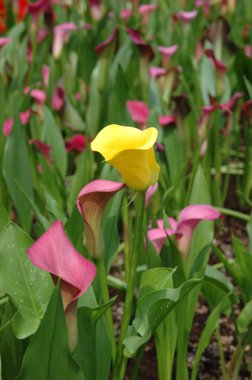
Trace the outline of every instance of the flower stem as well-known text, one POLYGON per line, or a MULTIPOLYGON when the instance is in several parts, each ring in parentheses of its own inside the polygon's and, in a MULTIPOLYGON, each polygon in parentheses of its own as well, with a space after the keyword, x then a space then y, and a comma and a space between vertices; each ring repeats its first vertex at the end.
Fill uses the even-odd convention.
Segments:
POLYGON ((132 305, 134 294, 138 257, 141 247, 143 241, 142 237, 142 233, 144 214, 145 196, 145 192, 139 192, 137 198, 136 218, 134 231, 132 251, 130 258, 130 269, 127 289, 124 310, 119 338, 114 370, 113 375, 113 380, 119 380, 124 379, 124 373, 126 368, 126 364, 122 366, 123 358, 123 340, 127 337, 127 333, 129 325, 131 319, 132 305))
MULTIPOLYGON (((96 262, 97 266, 97 271, 102 299, 104 303, 108 303, 109 301, 109 294, 107 280, 107 275, 104 261, 103 256, 98 258, 97 258, 96 262)), ((111 343, 112 357, 114 363, 116 351, 116 344, 114 331, 112 314, 111 309, 109 307, 105 313, 107 321, 108 331, 111 343)))

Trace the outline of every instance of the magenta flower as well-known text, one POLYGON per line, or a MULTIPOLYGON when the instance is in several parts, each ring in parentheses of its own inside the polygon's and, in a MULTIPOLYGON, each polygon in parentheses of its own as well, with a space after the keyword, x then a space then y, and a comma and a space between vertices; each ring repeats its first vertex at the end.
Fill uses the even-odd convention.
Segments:
POLYGON ((193 10, 188 12, 182 11, 181 11, 173 15, 173 17, 174 21, 178 21, 178 20, 184 23, 185 24, 191 21, 197 17, 198 11, 197 10, 193 10))
POLYGON ((213 50, 209 49, 208 48, 205 52, 205 55, 209 58, 210 58, 218 73, 218 74, 223 75, 225 74, 227 70, 227 66, 221 61, 216 58, 213 50))
POLYGON ((151 61, 154 57, 155 56, 152 48, 151 45, 146 42, 140 35, 140 34, 139 30, 131 28, 127 28, 126 30, 132 41, 138 48, 139 52, 140 52, 141 56, 145 57, 148 61, 151 61))
POLYGON ((172 56, 174 55, 178 48, 178 45, 173 45, 169 46, 158 46, 157 50, 161 53, 164 58, 168 58, 168 59, 172 56))
POLYGON ((42 141, 35 139, 30 139, 28 144, 35 145, 38 150, 42 153, 47 160, 49 163, 50 161, 50 156, 51 146, 47 144, 42 142, 42 141))
POLYGON ((51 15, 52 17, 53 15, 53 11, 51 5, 51 0, 38 0, 38 1, 31 3, 29 3, 28 8, 28 13, 30 13, 32 17, 34 23, 38 21, 37 20, 41 14, 45 14, 46 13, 51 15))
POLYGON ((5 137, 9 137, 11 133, 13 126, 13 119, 11 118, 7 119, 6 119, 3 124, 2 130, 5 136, 5 137))
POLYGON ((22 124, 23 125, 28 124, 30 119, 31 115, 35 113, 32 109, 27 109, 26 111, 20 112, 20 120, 22 124))
POLYGON ((141 129, 143 129, 146 125, 149 115, 149 109, 147 105, 144 102, 140 101, 131 101, 129 100, 126 102, 127 108, 129 111, 132 119, 135 123, 139 123, 141 129))
POLYGON ((37 89, 33 89, 32 91, 31 89, 30 95, 33 99, 38 105, 43 105, 41 104, 45 103, 46 99, 46 93, 42 90, 37 89))
POLYGON ((66 140, 66 149, 68 152, 72 151, 76 151, 80 152, 85 150, 86 142, 86 138, 84 135, 80 134, 74 134, 70 139, 66 140))
POLYGON ((63 107, 65 103, 65 90, 61 87, 56 87, 53 95, 51 100, 52 108, 56 110, 56 111, 60 111, 63 107))
POLYGON ((78 210, 83 217, 84 223, 84 234, 87 248, 89 253, 92 258, 98 258, 103 255, 104 245, 102 233, 101 222, 103 213, 108 203, 113 196, 119 191, 126 186, 122 183, 105 180, 95 180, 84 186, 80 192, 77 199, 77 206, 78 210))
POLYGON ((68 331, 70 348, 72 352, 77 344, 77 300, 90 286, 96 274, 96 267, 90 262, 77 252, 70 242, 65 232, 61 221, 57 220, 51 226, 27 251, 30 259, 34 265, 50 273, 56 283, 60 278, 60 286, 63 303, 68 331))
POLYGON ((125 8, 123 9, 122 9, 120 13, 120 17, 122 20, 126 20, 132 16, 132 10, 130 9, 125 8))
POLYGON ((0 37, 0 48, 1 48, 6 45, 11 43, 12 39, 8 37, 0 37))
POLYGON ((153 66, 149 68, 149 73, 152 78, 158 78, 158 77, 166 75, 167 70, 161 67, 155 67, 153 66))
POLYGON ((171 124, 176 124, 176 120, 174 116, 172 115, 163 115, 165 116, 160 116, 159 119, 159 124, 162 126, 167 126, 171 124))
POLYGON ((149 186, 149 187, 146 192, 145 203, 145 207, 147 208, 149 204, 152 197, 157 190, 158 188, 158 181, 156 184, 149 186))
POLYGON ((64 23, 57 25, 54 29, 53 45, 52 52, 54 58, 56 59, 60 57, 64 44, 69 40, 71 32, 77 29, 77 26, 73 23, 64 23))
POLYGON ((106 48, 112 44, 114 42, 116 43, 118 39, 118 28, 115 28, 112 33, 107 39, 96 46, 95 49, 94 49, 97 54, 100 55, 104 52, 106 48))
POLYGON ((168 218, 168 221, 171 227, 172 228, 164 228, 163 220, 157 220, 158 228, 150 229, 148 232, 148 236, 158 253, 159 253, 163 246, 167 237, 168 236, 175 235, 177 243, 178 250, 179 250, 183 259, 186 260, 188 256, 192 237, 194 231, 198 224, 203 220, 212 221, 217 219, 220 217, 220 213, 214 207, 207 205, 190 205, 185 208, 180 212, 179 217, 177 222, 172 218, 168 218))
POLYGON ((90 286, 96 274, 96 268, 93 264, 78 253, 69 241, 64 229, 61 221, 57 220, 51 226, 27 251, 30 259, 36 266, 50 273, 62 282, 66 283, 68 290, 63 290, 69 294, 63 295, 64 310, 68 307, 70 303, 80 297, 90 286))

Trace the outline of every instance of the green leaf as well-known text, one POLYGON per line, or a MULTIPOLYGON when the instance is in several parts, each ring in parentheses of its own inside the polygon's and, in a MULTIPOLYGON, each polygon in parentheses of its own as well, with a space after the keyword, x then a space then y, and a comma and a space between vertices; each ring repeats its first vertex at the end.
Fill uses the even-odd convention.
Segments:
POLYGON ((2 203, 0 201, 0 233, 1 231, 5 226, 8 223, 9 219, 8 214, 2 203))
POLYGON ((144 273, 140 294, 137 303, 136 314, 128 333, 128 337, 124 340, 125 350, 124 355, 128 357, 134 356, 139 348, 149 340, 152 334, 164 319, 179 303, 189 292, 202 282, 200 279, 195 279, 186 281, 178 288, 174 289, 165 287, 163 289, 162 286, 167 284, 167 281, 171 281, 171 277, 174 271, 172 271, 166 268, 154 268, 144 273), (149 271, 151 271, 151 275, 149 276, 149 271), (166 276, 164 275, 166 270, 166 276))
POLYGON ((29 231, 31 223, 32 211, 30 206, 23 194, 18 187, 17 182, 19 183, 30 198, 33 199, 33 193, 31 167, 27 147, 19 121, 19 116, 14 118, 14 124, 12 132, 5 144, 3 162, 3 175, 16 208, 22 227, 27 231, 29 231))
POLYGON ((4 229, 0 236, 0 289, 9 296, 17 308, 17 312, 14 317, 12 323, 15 334, 18 338, 22 339, 34 333, 37 329, 44 313, 52 290, 52 281, 49 274, 34 266, 30 261, 26 251, 32 244, 33 240, 22 230, 16 225, 9 223, 4 229))
POLYGON ((191 380, 195 380, 197 375, 200 360, 203 353, 210 341, 212 335, 214 331, 218 326, 219 322, 219 318, 221 313, 226 306, 226 302, 228 301, 228 295, 226 295, 222 300, 215 308, 211 313, 207 320, 205 324, 205 327, 201 335, 194 361, 193 369, 192 373, 191 380))
POLYGON ((78 310, 78 325, 80 340, 79 338, 78 346, 74 355, 76 360, 82 369, 84 374, 85 380, 108 379, 109 375, 111 360, 111 353, 110 342, 106 326, 106 319, 102 317, 106 311, 114 302, 116 298, 112 298, 107 304, 95 308, 83 307, 78 310))
POLYGON ((66 173, 67 167, 67 157, 65 148, 64 141, 59 128, 55 121, 51 111, 45 106, 43 107, 44 113, 44 128, 48 144, 52 146, 52 152, 51 150, 53 160, 58 171, 61 175, 62 178, 64 178, 66 173))
POLYGON ((241 334, 245 333, 252 322, 252 300, 250 300, 243 308, 238 316, 237 321, 237 327, 240 334, 241 334))
POLYGON ((24 356, 22 370, 16 380, 43 380, 47 379, 60 380, 64 379, 79 380, 84 380, 82 372, 72 357, 69 351, 68 341, 68 337, 62 301, 59 286, 57 286, 53 293, 47 308, 46 312, 38 330, 31 341, 24 356))
POLYGON ((85 130, 85 124, 82 119, 79 113, 78 112, 71 103, 67 97, 65 101, 64 112, 63 117, 64 125, 73 130, 77 132, 81 132, 85 130))

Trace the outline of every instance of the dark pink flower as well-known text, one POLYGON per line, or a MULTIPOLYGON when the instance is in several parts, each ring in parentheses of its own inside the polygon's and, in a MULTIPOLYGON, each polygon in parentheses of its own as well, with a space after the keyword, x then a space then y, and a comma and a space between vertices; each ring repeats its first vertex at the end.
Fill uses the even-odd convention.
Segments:
POLYGON ((20 113, 20 120, 23 125, 28 124, 30 119, 31 115, 35 113, 32 109, 27 109, 27 110, 20 113))
POLYGON ((51 146, 37 139, 30 139, 29 142, 31 145, 35 145, 39 151, 43 154, 48 161, 50 161, 50 156, 51 146))
POLYGON ((29 3, 28 8, 28 13, 30 13, 32 17, 34 22, 36 22, 40 15, 46 13, 51 14, 53 13, 51 5, 51 0, 38 0, 38 1, 31 3, 29 3))
POLYGON ((141 128, 145 127, 149 116, 149 109, 147 105, 144 102, 140 101, 131 101, 129 99, 126 103, 128 109, 130 113, 131 117, 133 121, 140 124, 141 128))
POLYGON ((197 17, 198 11, 197 10, 193 10, 188 12, 182 11, 179 12, 174 14, 173 17, 174 21, 181 21, 185 24, 191 21, 197 17))
POLYGON ((153 67, 153 66, 149 68, 149 73, 152 78, 157 78, 161 76, 166 75, 166 69, 165 69, 161 67, 153 67))
POLYGON ((159 119, 159 124, 162 126, 166 126, 172 124, 176 124, 176 120, 174 116, 172 115, 166 115, 164 116, 160 116, 159 119))
POLYGON ((56 110, 56 111, 60 111, 61 110, 65 103, 65 90, 61 87, 56 87, 53 95, 51 100, 52 108, 56 110))
POLYGON ((34 89, 30 91, 30 95, 36 103, 41 105, 41 104, 45 103, 46 99, 46 93, 42 90, 36 89, 34 89))
POLYGON ((48 29, 44 27, 45 28, 41 28, 38 32, 37 40, 40 44, 50 33, 48 29))
POLYGON ((178 48, 178 45, 173 45, 169 46, 158 46, 157 50, 161 53, 164 58, 168 58, 168 59, 172 56, 174 55, 178 48))
POLYGON ((207 205, 190 205, 185 208, 180 212, 178 222, 177 222, 172 218, 167 218, 171 228, 166 229, 164 226, 163 220, 157 220, 158 228, 150 229, 148 232, 148 236, 158 253, 161 249, 166 240, 167 236, 175 235, 177 243, 178 250, 179 250, 183 259, 187 259, 189 252, 192 236, 195 229, 200 222, 204 220, 211 221, 218 219, 221 215, 214 207, 207 205))
POLYGON ((60 57, 64 45, 69 39, 70 35, 72 31, 77 29, 77 26, 73 23, 63 23, 58 25, 54 28, 53 46, 52 51, 52 53, 54 58, 56 59, 60 57))
POLYGON ((85 150, 86 142, 86 138, 84 135, 80 134, 74 134, 70 139, 66 140, 66 149, 68 152, 72 151, 76 151, 80 152, 85 150))
POLYGON ((11 43, 12 39, 8 37, 0 37, 0 48, 1 48, 6 45, 11 43))
POLYGON ((14 119, 10 118, 4 121, 2 129, 5 136, 8 137, 11 133, 13 126, 13 120, 14 119))
POLYGON ((245 47, 244 45, 244 49, 245 55, 249 58, 251 58, 252 56, 252 45, 246 45, 245 47))
POLYGON ((122 183, 105 180, 94 180, 85 186, 80 192, 77 199, 77 204, 78 210, 81 214, 83 218, 84 222, 84 233, 87 247, 89 253, 92 258, 98 258, 103 255, 104 245, 101 224, 103 213, 108 203, 113 196, 119 191, 126 186, 122 183))
POLYGON ((71 303, 82 295, 90 286, 96 274, 96 267, 90 262, 77 252, 70 242, 65 232, 61 221, 57 220, 51 226, 27 251, 30 259, 34 265, 50 273, 58 279, 60 279, 64 309, 66 309, 69 305, 71 303))
POLYGON ((155 55, 153 50, 150 44, 149 44, 140 36, 140 32, 137 29, 127 28, 127 30, 126 30, 130 37, 132 41, 138 48, 141 55, 142 56, 146 58, 149 62, 153 59, 155 55))
POLYGON ((130 9, 125 8, 121 10, 120 16, 122 20, 126 20, 132 16, 132 10, 130 9))
POLYGON ((208 49, 205 51, 205 55, 210 58, 215 67, 217 71, 220 75, 224 75, 225 74, 227 70, 227 66, 221 61, 217 59, 216 58, 213 50, 209 49, 208 49))
POLYGON ((112 33, 107 39, 96 46, 94 50, 99 55, 101 55, 108 46, 111 45, 114 41, 117 42, 118 38, 118 28, 115 28, 112 33))

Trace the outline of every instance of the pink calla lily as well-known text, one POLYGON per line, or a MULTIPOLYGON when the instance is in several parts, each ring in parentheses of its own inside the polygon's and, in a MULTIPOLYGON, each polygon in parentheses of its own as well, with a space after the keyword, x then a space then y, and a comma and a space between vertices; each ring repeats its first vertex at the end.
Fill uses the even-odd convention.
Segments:
POLYGON ((185 12, 187 11, 181 11, 173 15, 174 22, 179 20, 185 24, 191 21, 197 17, 198 11, 196 10, 192 10, 192 11, 185 12))
POLYGON ((12 39, 8 37, 0 37, 0 48, 2 48, 2 47, 11 43, 12 39))
POLYGON ((178 48, 178 45, 173 45, 169 46, 158 46, 157 50, 161 53, 164 58, 168 58, 168 59, 172 56, 174 55, 178 48))
POLYGON ((218 73, 218 74, 223 75, 227 72, 227 66, 221 61, 216 58, 213 50, 209 49, 208 48, 205 52, 205 55, 209 58, 210 58, 218 73))
POLYGON ((33 89, 32 91, 31 89, 30 95, 37 104, 41 105, 45 103, 46 99, 46 93, 42 90, 37 89, 33 89))
POLYGON ((149 73, 152 78, 158 78, 158 77, 166 75, 166 69, 165 69, 161 67, 153 67, 153 66, 149 68, 149 73))
POLYGON ((72 151, 76 151, 80 152, 85 150, 86 142, 86 138, 84 135, 80 134, 75 134, 75 135, 70 138, 71 139, 66 140, 66 149, 68 152, 72 151))
POLYGON ((158 188, 158 181, 156 184, 149 186, 149 187, 146 192, 145 203, 145 207, 147 208, 149 204, 152 197, 157 190, 158 188))
POLYGON ((147 105, 144 102, 140 101, 132 101, 128 100, 126 103, 128 109, 130 113, 132 119, 135 123, 139 123, 141 128, 143 129, 146 125, 149 115, 149 109, 147 105))
POLYGON ((38 150, 42 153, 49 163, 50 161, 50 156, 51 146, 39 140, 35 139, 30 139, 29 142, 29 144, 34 145, 36 146, 38 150))
POLYGON ((78 210, 83 217, 84 223, 84 234, 88 251, 91 257, 96 259, 103 255, 103 240, 101 226, 101 222, 103 213, 108 203, 113 196, 119 191, 125 187, 124 183, 115 182, 107 180, 94 180, 82 188, 78 196, 77 201, 77 206, 78 210))
POLYGON ((176 120, 174 116, 172 115, 163 115, 165 116, 160 116, 159 119, 159 123, 160 125, 165 127, 166 126, 170 125, 171 124, 176 124, 176 120))
POLYGON ((61 280, 63 304, 65 309, 75 300, 81 296, 90 286, 96 274, 96 267, 89 261, 77 252, 68 239, 61 221, 57 220, 51 226, 27 251, 30 259, 34 265, 50 273, 61 280))
POLYGON ((57 111, 60 111, 63 107, 65 103, 65 90, 61 87, 56 87, 51 100, 52 108, 57 111))
POLYGON ((148 232, 148 236, 158 253, 160 252, 165 242, 167 236, 175 235, 177 242, 177 247, 180 252, 183 259, 187 259, 189 253, 190 245, 193 233, 195 229, 200 222, 204 220, 213 221, 217 219, 221 216, 218 210, 213 207, 209 205, 192 205, 188 206, 181 211, 177 222, 172 218, 168 218, 171 228, 165 229, 164 227, 163 220, 157 220, 158 228, 150 229, 148 232))
POLYGON ((73 23, 63 23, 58 25, 54 28, 53 47, 53 57, 56 59, 60 57, 62 50, 64 45, 68 40, 72 31, 77 29, 77 26, 73 23))
POLYGON ((106 48, 112 44, 114 42, 116 43, 118 39, 118 33, 119 35, 118 28, 115 28, 112 33, 107 39, 96 46, 95 49, 96 54, 100 55, 104 52, 106 48))

